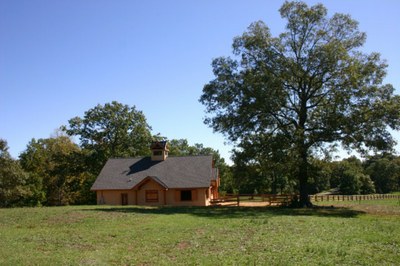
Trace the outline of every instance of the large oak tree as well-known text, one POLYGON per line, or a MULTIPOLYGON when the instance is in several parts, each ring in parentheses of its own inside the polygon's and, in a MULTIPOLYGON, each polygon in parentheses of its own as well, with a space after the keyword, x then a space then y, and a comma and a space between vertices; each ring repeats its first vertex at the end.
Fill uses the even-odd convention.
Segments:
POLYGON ((389 84, 383 84, 387 66, 378 53, 365 54, 360 50, 366 39, 366 34, 359 31, 357 22, 348 15, 338 14, 328 17, 326 8, 321 3, 310 7, 302 2, 285 2, 279 10, 282 18, 287 21, 286 30, 277 37, 272 36, 268 27, 261 21, 253 23, 243 35, 235 38, 233 44, 234 57, 222 57, 214 59, 212 63, 215 78, 204 86, 200 102, 204 104, 209 115, 205 121, 216 131, 225 133, 228 138, 236 143, 247 142, 262 143, 258 148, 274 151, 268 147, 276 142, 283 143, 282 147, 296 163, 296 173, 300 195, 300 206, 309 205, 307 185, 310 153, 319 148, 324 149, 340 143, 346 148, 364 152, 368 150, 390 150, 395 143, 387 127, 398 130, 400 123, 400 97, 394 95, 394 88, 389 84))

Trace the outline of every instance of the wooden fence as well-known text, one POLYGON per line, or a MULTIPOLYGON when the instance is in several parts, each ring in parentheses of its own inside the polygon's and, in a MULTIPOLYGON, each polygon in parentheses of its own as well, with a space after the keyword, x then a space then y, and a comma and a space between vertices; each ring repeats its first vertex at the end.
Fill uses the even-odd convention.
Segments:
POLYGON ((366 195, 310 195, 311 202, 312 201, 316 202, 331 201, 361 201, 370 200, 391 199, 400 199, 400 195, 386 194, 370 194, 366 195))
MULTIPOLYGON (((211 201, 211 205, 222 205, 226 206, 230 205, 241 206, 241 202, 243 206, 251 206, 251 202, 255 205, 260 204, 267 206, 287 206, 294 198, 298 198, 300 195, 286 194, 227 194, 211 201)), ((386 194, 371 194, 369 195, 310 195, 310 200, 315 202, 334 201, 361 201, 368 200, 391 199, 400 199, 400 195, 386 194)))
POLYGON ((211 204, 214 205, 234 205, 239 206, 240 204, 240 195, 226 195, 224 196, 220 196, 219 198, 211 200, 211 204))
POLYGON ((213 205, 233 205, 240 206, 240 203, 246 203, 248 204, 253 203, 257 204, 258 203, 263 203, 266 205, 287 205, 291 202, 294 197, 298 197, 298 195, 286 194, 228 194, 224 196, 221 196, 217 199, 212 200, 211 203, 213 205))

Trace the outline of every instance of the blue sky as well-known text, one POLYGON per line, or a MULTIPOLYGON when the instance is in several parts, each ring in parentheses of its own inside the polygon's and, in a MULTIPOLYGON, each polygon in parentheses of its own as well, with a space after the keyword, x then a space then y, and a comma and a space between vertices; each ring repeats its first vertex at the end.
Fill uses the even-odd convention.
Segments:
MULTIPOLYGON (((227 160, 230 156, 231 145, 225 145, 225 138, 203 124, 204 108, 198 101, 204 85, 213 78, 211 64, 212 58, 231 55, 232 39, 244 32, 251 22, 262 20, 270 27, 275 36, 284 30, 285 22, 280 18, 278 10, 284 1, 279 0, 261 1, 254 0, 152 1, 71 0, 65 1, 35 0, 0 0, 0 137, 7 140, 12 155, 16 158, 32 138, 47 138, 72 117, 83 116, 84 112, 98 104, 103 104, 115 100, 143 111, 155 134, 159 133, 169 138, 187 138, 190 144, 200 143, 218 150, 227 160)), ((393 84, 400 94, 400 77, 398 73, 400 66, 400 1, 394 0, 332 0, 328 1, 306 1, 309 5, 321 2, 327 7, 330 15, 336 12, 349 14, 360 23, 359 27, 368 37, 363 52, 377 51, 388 61, 389 67, 385 82, 393 84)), ((396 140, 400 143, 400 134, 395 133, 396 140)))

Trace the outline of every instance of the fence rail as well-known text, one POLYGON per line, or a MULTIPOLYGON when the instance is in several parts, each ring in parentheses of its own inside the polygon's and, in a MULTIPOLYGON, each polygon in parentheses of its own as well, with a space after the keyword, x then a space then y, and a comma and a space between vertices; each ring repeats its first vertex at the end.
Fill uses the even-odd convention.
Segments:
POLYGON ((367 195, 310 195, 310 199, 315 202, 332 201, 359 201, 369 200, 390 199, 400 199, 400 195, 388 194, 369 194, 367 195))
MULTIPOLYGON (((262 203, 268 206, 276 206, 289 205, 291 201, 295 198, 299 198, 299 195, 291 194, 227 194, 224 196, 220 196, 219 198, 211 200, 211 205, 231 205, 240 206, 242 202, 242 206, 250 203, 262 203)), ((343 201, 361 201, 368 200, 391 199, 400 199, 400 195, 386 194, 370 194, 368 195, 310 195, 310 200, 314 202, 343 201)))
POLYGON ((239 206, 240 204, 240 195, 227 195, 223 196, 220 196, 219 198, 211 200, 211 204, 214 205, 235 205, 239 206))
POLYGON ((211 204, 216 205, 233 205, 240 206, 240 203, 256 203, 254 202, 264 203, 267 205, 288 205, 292 201, 294 197, 298 197, 298 195, 286 194, 227 194, 211 201, 211 204))

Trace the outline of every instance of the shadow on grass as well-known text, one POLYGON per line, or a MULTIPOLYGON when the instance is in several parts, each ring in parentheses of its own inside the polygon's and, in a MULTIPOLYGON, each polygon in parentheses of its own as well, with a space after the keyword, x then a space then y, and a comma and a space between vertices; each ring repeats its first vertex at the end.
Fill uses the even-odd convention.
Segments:
POLYGON ((185 214, 202 217, 219 219, 240 218, 266 218, 276 216, 309 216, 330 217, 353 218, 365 213, 365 212, 343 207, 320 207, 297 209, 278 207, 239 207, 229 206, 221 207, 223 206, 213 207, 171 207, 167 206, 159 207, 132 206, 126 207, 117 207, 113 206, 105 207, 100 206, 92 209, 83 209, 87 211, 106 212, 110 213, 114 212, 118 213, 147 214, 159 214, 164 215, 185 214))

